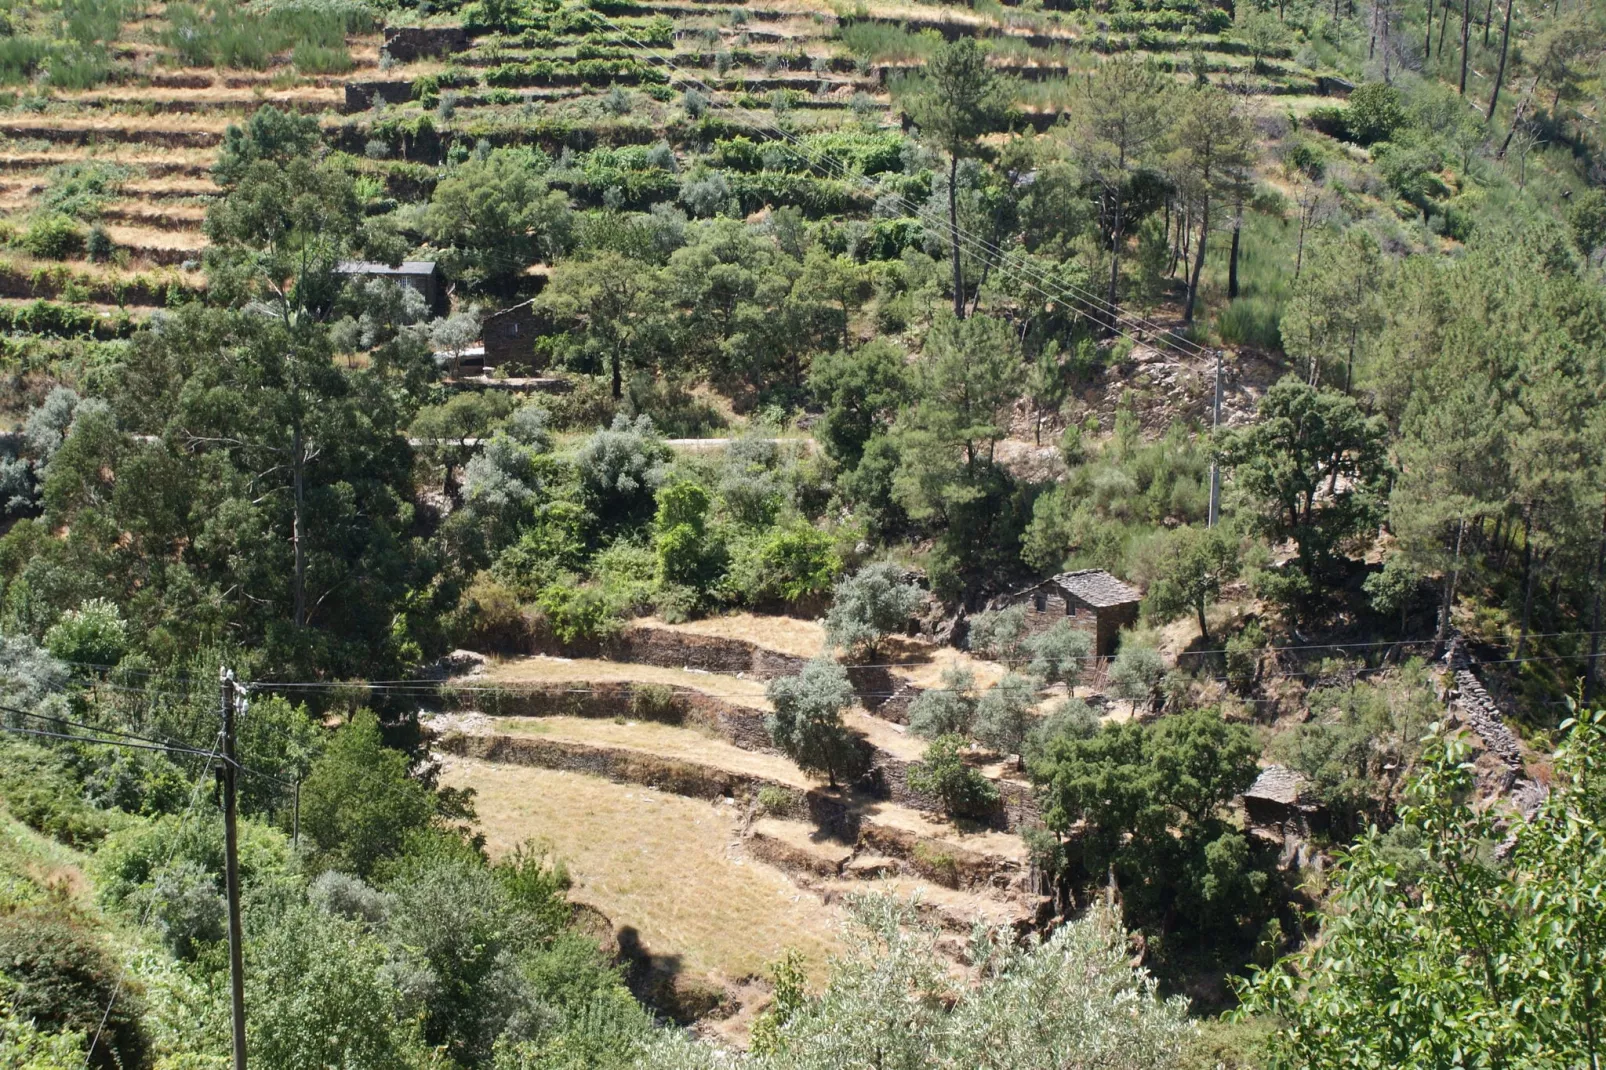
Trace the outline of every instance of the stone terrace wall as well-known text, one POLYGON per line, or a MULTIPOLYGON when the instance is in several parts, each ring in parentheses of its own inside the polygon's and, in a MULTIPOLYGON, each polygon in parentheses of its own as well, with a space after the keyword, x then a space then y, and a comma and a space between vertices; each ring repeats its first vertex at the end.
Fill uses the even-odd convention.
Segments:
POLYGON ((411 62, 423 57, 444 55, 465 50, 468 46, 468 35, 462 27, 385 27, 383 51, 398 63, 411 62))
POLYGON ((618 660, 678 668, 687 668, 731 675, 741 675, 767 680, 799 673, 808 659, 771 650, 745 640, 680 632, 669 629, 640 625, 629 628, 617 638, 603 645, 603 655, 618 660))
POLYGON ((635 706, 637 698, 661 694, 664 686, 617 682, 572 682, 527 688, 488 689, 471 684, 474 690, 445 688, 442 693, 456 709, 481 712, 491 716, 568 716, 606 718, 622 716, 673 721, 706 726, 743 749, 779 754, 765 726, 765 714, 760 710, 733 704, 689 688, 669 686, 674 708, 669 716, 649 717, 635 706))

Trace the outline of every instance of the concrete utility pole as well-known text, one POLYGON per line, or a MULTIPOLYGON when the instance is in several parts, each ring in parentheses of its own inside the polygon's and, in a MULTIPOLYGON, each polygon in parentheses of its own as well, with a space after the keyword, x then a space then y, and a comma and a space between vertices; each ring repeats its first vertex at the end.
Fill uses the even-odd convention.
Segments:
MULTIPOLYGON (((1212 456, 1210 471, 1210 492, 1207 527, 1217 526, 1219 519, 1220 491, 1220 474, 1218 461, 1212 456)), ((1216 355, 1212 435, 1219 431, 1222 401, 1223 351, 1218 349, 1216 355)))
POLYGON ((222 722, 222 765, 220 770, 223 792, 225 828, 225 864, 233 1045, 232 1070, 246 1070, 246 1043, 243 986, 243 945, 238 860, 236 781, 238 770, 235 752, 236 722, 236 683, 232 672, 224 667, 220 672, 220 699, 222 722))

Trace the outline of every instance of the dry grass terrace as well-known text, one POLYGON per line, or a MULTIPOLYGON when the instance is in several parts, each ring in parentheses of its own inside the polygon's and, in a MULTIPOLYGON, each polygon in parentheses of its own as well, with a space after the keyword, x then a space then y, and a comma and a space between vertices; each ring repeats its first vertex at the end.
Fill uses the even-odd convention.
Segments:
POLYGON ((532 838, 548 840, 575 878, 570 897, 605 913, 616 928, 632 925, 652 954, 680 956, 687 972, 721 982, 759 974, 788 947, 799 949, 818 976, 827 955, 838 951, 839 910, 793 884, 780 870, 749 858, 738 843, 737 808, 572 773, 454 759, 441 775, 443 785, 475 788, 480 826, 495 857, 532 838))

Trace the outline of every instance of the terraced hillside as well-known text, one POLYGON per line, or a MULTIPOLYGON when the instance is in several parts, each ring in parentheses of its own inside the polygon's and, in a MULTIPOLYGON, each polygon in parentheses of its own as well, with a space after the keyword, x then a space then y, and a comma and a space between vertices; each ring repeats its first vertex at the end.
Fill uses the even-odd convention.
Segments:
POLYGON ((578 207, 644 208, 679 194, 701 211, 734 203, 745 213, 788 206, 841 223, 840 242, 873 260, 921 243, 924 188, 904 181, 904 159, 913 149, 891 100, 900 80, 942 39, 971 34, 986 39, 993 65, 1014 75, 1022 122, 1042 128, 1056 120, 1073 80, 1106 55, 1133 49, 1150 53, 1179 79, 1208 77, 1298 114, 1320 102, 1319 48, 1307 48, 1296 63, 1283 42, 1255 43, 1214 6, 1174 2, 1112 14, 885 3, 846 6, 809 2, 639 4, 622 0, 502 8, 475 4, 422 18, 410 8, 374 14, 356 5, 335 5, 305 26, 294 4, 262 2, 227 17, 189 5, 118 1, 84 25, 68 2, 60 24, 45 11, 18 26, 18 60, 0 71, 0 209, 8 227, 0 271, 0 299, 23 350, 22 367, 47 368, 63 351, 59 338, 121 338, 153 311, 206 287, 204 218, 218 191, 210 173, 225 131, 265 106, 317 116, 337 154, 364 179, 370 212, 394 211, 402 233, 420 238, 404 206, 430 195, 441 165, 487 145, 528 144, 555 157, 550 179, 578 207))
MULTIPOLYGON (((856 789, 832 788, 779 753, 766 733, 764 680, 819 652, 819 626, 802 621, 741 615, 677 625, 639 623, 609 653, 629 660, 539 655, 493 661, 447 685, 454 709, 427 720, 444 784, 474 789, 481 828, 493 853, 507 852, 530 838, 547 839, 572 868, 575 900, 605 916, 655 1002, 691 1018, 712 1016, 740 1035, 752 1003, 766 990, 748 985, 788 948, 802 951, 816 975, 833 949, 845 896, 873 890, 918 900, 922 914, 949 933, 946 946, 955 957, 976 921, 1030 930, 1045 922, 1052 903, 1040 896, 1024 843, 1013 830, 1036 815, 1027 786, 1000 764, 985 770, 1011 801, 992 828, 948 820, 939 801, 909 788, 906 769, 923 755, 924 743, 909 735, 880 678, 864 677, 864 698, 844 719, 872 753, 871 772, 856 789), (759 664, 758 674, 677 667, 685 662, 759 664), (756 644, 755 633, 778 646, 756 644)), ((899 685, 914 687, 960 662, 995 680, 1002 668, 953 650, 912 647, 906 664, 889 670, 899 685)))

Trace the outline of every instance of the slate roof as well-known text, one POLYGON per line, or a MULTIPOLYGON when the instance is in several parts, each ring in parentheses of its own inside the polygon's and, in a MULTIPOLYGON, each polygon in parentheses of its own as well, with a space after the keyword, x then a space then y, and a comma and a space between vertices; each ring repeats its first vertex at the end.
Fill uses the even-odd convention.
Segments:
POLYGON ((1262 770, 1253 784, 1244 794, 1244 798, 1259 799, 1290 806, 1298 804, 1304 779, 1300 774, 1281 765, 1272 765, 1262 770))
POLYGON ((1086 569, 1059 574, 1047 581, 1066 590, 1093 607, 1105 608, 1141 601, 1141 593, 1102 569, 1086 569))
POLYGON ((338 273, 385 276, 427 276, 435 274, 438 264, 433 261, 406 261, 395 267, 381 262, 355 261, 340 261, 337 267, 338 273))

